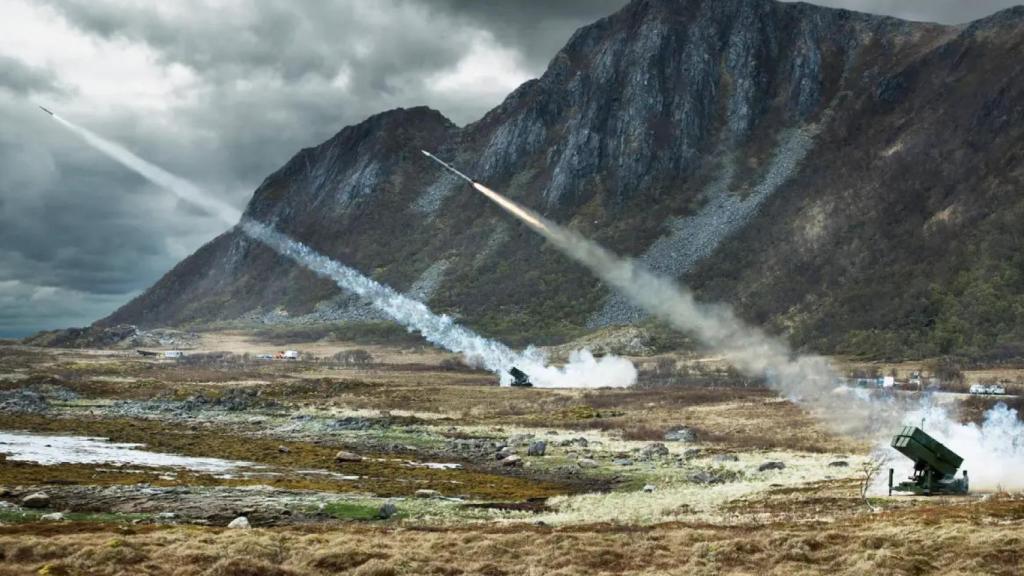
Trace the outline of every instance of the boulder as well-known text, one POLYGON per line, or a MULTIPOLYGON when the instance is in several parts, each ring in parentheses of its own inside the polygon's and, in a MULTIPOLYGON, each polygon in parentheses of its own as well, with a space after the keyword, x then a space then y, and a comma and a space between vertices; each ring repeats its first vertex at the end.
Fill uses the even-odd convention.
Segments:
POLYGON ((546 448, 547 444, 545 441, 535 441, 530 444, 527 454, 530 456, 544 456, 546 452, 546 448))
POLYGON ((589 458, 581 458, 576 464, 581 468, 594 468, 598 467, 598 463, 594 460, 589 458))
POLYGON ((389 519, 397 514, 398 512, 397 506, 391 502, 386 502, 379 508, 378 512, 378 516, 382 519, 389 519))
POLYGON ((22 499, 21 505, 26 508, 47 508, 50 504, 50 498, 46 493, 40 492, 39 492, 28 495, 22 499))
POLYGON ((698 448, 692 448, 684 451, 683 455, 685 459, 697 458, 702 454, 702 450, 698 448))
POLYGON ((784 463, 780 461, 768 461, 763 463, 758 467, 758 471, 762 472, 772 470, 781 470, 786 467, 784 463))
POLYGON ((420 489, 415 491, 414 495, 418 498, 441 498, 441 493, 436 490, 426 489, 420 489))
POLYGON ((695 442, 697 438, 696 432, 691 428, 684 426, 683 427, 675 428, 665 433, 663 437, 665 441, 682 442, 695 442))
POLYGON ((586 438, 582 437, 573 438, 561 441, 560 444, 563 447, 576 446, 584 448, 588 447, 589 442, 586 438))
POLYGON ((663 443, 652 443, 641 449, 640 458, 644 460, 650 460, 662 458, 669 455, 669 450, 663 443))
POLYGON ((227 528, 232 529, 250 529, 251 525, 246 516, 239 516, 230 522, 227 526, 227 528))
POLYGON ((359 462, 363 461, 363 457, 357 454, 343 450, 338 452, 335 456, 335 462, 340 463, 355 462, 359 462))
POLYGON ((645 493, 653 493, 656 489, 656 487, 652 484, 646 484, 641 490, 645 493))
POLYGON ((620 458, 613 461, 615 465, 622 466, 633 466, 635 462, 631 459, 627 458, 620 458))
POLYGON ((738 462, 739 458, 733 454, 719 454, 713 457, 713 462, 719 463, 732 462, 738 462))
POLYGON ((838 461, 829 462, 828 467, 844 468, 849 466, 849 463, 846 461, 840 460, 838 461))
POLYGON ((505 458, 501 461, 503 466, 511 467, 518 466, 522 464, 522 460, 520 456, 516 455, 510 455, 505 458))
POLYGON ((701 470, 692 474, 688 478, 691 482, 699 484, 714 484, 722 481, 720 477, 711 471, 705 470, 701 470))
POLYGON ((40 516, 40 520, 47 521, 61 521, 65 520, 64 514, 59 512, 54 512, 56 513, 51 513, 40 516))

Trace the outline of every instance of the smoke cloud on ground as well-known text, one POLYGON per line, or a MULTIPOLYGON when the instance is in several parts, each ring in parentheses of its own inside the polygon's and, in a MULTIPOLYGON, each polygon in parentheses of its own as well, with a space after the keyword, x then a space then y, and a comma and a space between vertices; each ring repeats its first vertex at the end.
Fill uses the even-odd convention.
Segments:
MULTIPOLYGON (((977 491, 1024 490, 1024 423, 1019 418, 1018 412, 1001 403, 987 411, 981 424, 968 423, 962 424, 944 407, 925 402, 921 407, 906 414, 905 424, 923 426, 925 431, 965 459, 961 469, 969 471, 970 490, 977 491)), ((880 447, 879 453, 885 455, 895 470, 896 483, 913 474, 913 463, 886 445, 880 447)), ((875 491, 879 493, 887 484, 886 477, 884 482, 875 482, 875 491)))
POLYGON ((821 356, 795 354, 787 344, 744 322, 726 305, 698 303, 692 292, 674 281, 654 274, 632 259, 620 257, 573 231, 552 222, 475 181, 473 187, 543 236, 569 257, 586 266, 597 276, 636 305, 681 331, 694 336, 708 349, 724 357, 734 366, 748 376, 765 378, 769 386, 807 408, 835 431, 879 441, 880 453, 907 461, 888 447, 888 441, 902 424, 919 425, 924 418, 925 430, 965 458, 964 467, 972 470, 974 487, 988 489, 1021 485, 1024 474, 1024 429, 1015 411, 1002 406, 990 410, 981 426, 960 424, 948 412, 928 407, 926 397, 920 408, 907 410, 896 402, 874 398, 868 391, 841 386, 827 360, 821 356))
POLYGON ((176 196, 212 214, 231 227, 237 224, 245 234, 318 274, 332 280, 341 288, 366 299, 375 307, 411 331, 418 331, 427 341, 462 355, 468 364, 486 369, 499 375, 504 386, 512 382, 507 370, 515 365, 526 372, 537 387, 566 388, 626 387, 636 383, 637 371, 629 360, 612 356, 595 359, 589 351, 576 351, 570 357, 569 364, 561 368, 547 365, 544 354, 531 347, 519 354, 498 341, 485 338, 456 323, 449 316, 434 314, 423 304, 369 278, 260 223, 249 220, 240 221, 241 213, 233 207, 209 196, 193 184, 133 154, 122 146, 54 114, 55 119, 96 149, 176 196))

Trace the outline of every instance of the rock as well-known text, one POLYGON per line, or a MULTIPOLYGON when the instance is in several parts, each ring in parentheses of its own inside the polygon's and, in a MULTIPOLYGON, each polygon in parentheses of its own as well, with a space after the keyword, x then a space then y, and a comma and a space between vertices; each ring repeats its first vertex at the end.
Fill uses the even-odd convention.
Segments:
POLYGON ((230 529, 250 529, 251 525, 246 516, 239 516, 230 522, 227 526, 230 529))
POLYGON ((280 453, 290 453, 290 449, 288 447, 284 446, 278 446, 277 451, 280 453))
POLYGON ((546 452, 546 448, 547 444, 545 441, 535 441, 529 445, 527 454, 530 456, 544 456, 546 452))
POLYGON ((692 448, 684 451, 683 455, 685 459, 697 458, 702 454, 702 450, 698 448, 692 448))
POLYGON ((339 463, 355 462, 359 462, 363 461, 363 457, 357 454, 343 450, 338 452, 335 456, 335 461, 339 463))
POLYGON ((665 441, 684 442, 694 442, 698 439, 696 433, 692 428, 684 427, 675 428, 665 433, 663 437, 665 441))
POLYGON ((580 468, 594 468, 598 467, 598 463, 594 460, 589 458, 583 458, 578 461, 577 464, 580 468))
POLYGON ((441 498, 441 493, 436 490, 426 489, 420 489, 415 491, 414 495, 418 498, 441 498))
POLYGON ((61 521, 65 520, 64 514, 59 512, 54 512, 56 513, 51 513, 40 516, 40 520, 47 521, 61 521))
POLYGON ((719 463, 732 462, 738 462, 739 458, 733 454, 719 454, 713 457, 713 462, 719 463))
POLYGON ((589 444, 588 440, 582 436, 577 438, 569 439, 561 441, 560 445, 564 447, 575 446, 586 448, 589 444))
POLYGON ((510 455, 501 461, 503 466, 511 467, 518 466, 522 464, 522 460, 520 456, 516 455, 510 455))
POLYGON ((645 484, 647 485, 643 486, 642 491, 646 493, 653 493, 656 489, 656 487, 652 484, 645 484))
POLYGON ((849 466, 849 463, 845 461, 840 460, 838 461, 829 462, 828 467, 844 468, 849 466))
POLYGON ((620 458, 613 461, 614 464, 620 466, 633 466, 635 462, 631 459, 627 458, 620 458))
POLYGON ((496 460, 503 460, 515 454, 514 451, 507 447, 502 447, 496 454, 496 460))
POLYGON ((644 460, 651 460, 665 457, 669 455, 669 450, 663 443, 654 443, 646 446, 640 451, 640 458, 644 460))
POLYGON ((46 493, 40 492, 39 492, 28 495, 22 499, 21 505, 26 508, 47 508, 50 504, 50 498, 46 493))
POLYGON ((713 484, 721 482, 721 478, 712 472, 707 470, 701 470, 692 474, 688 478, 691 482, 699 484, 713 484))
POLYGON ((784 463, 780 461, 768 461, 763 463, 758 467, 758 471, 762 472, 772 470, 781 470, 786 467, 784 463))
POLYGON ((391 502, 386 502, 379 508, 378 513, 378 517, 382 519, 389 519, 397 514, 398 512, 397 506, 391 502))

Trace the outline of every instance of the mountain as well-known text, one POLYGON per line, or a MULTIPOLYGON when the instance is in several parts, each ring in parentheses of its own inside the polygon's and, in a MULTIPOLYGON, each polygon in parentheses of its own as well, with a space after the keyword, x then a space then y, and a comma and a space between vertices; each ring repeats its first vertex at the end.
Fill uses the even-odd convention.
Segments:
MULTIPOLYGON (((942 26, 773 0, 635 0, 620 11, 577 31, 540 78, 525 83, 476 123, 461 128, 427 107, 380 113, 297 155, 260 185, 244 213, 395 287, 407 291, 480 331, 513 340, 557 341, 608 324, 643 322, 643 315, 418 153, 425 148, 527 205, 696 288, 702 299, 731 302, 748 319, 818 351, 876 356, 1013 355, 1024 349, 1024 121, 1024 8, 1011 9, 965 26, 942 26)), ((97 325, 184 326, 231 320, 308 322, 374 318, 366 306, 234 230, 212 240, 141 295, 97 325)))

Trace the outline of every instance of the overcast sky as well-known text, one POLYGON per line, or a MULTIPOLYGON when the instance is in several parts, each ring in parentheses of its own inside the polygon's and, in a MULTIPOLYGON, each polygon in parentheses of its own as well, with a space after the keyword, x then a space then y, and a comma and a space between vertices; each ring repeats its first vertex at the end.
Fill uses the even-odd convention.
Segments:
MULTIPOLYGON (((22 336, 43 329, 89 324, 149 286, 177 262, 225 229, 221 223, 178 202, 79 142, 34 106, 37 102, 114 140, 241 208, 259 182, 301 148, 321 142, 345 126, 385 109, 425 104, 438 109, 460 125, 475 120, 521 82, 538 75, 575 29, 615 10, 626 0, 348 0, 313 2, 237 0, 150 2, 123 0, 0 0, 0 337, 22 336)), ((1013 0, 819 0, 820 4, 948 23, 961 23, 1018 3, 1013 0)))

